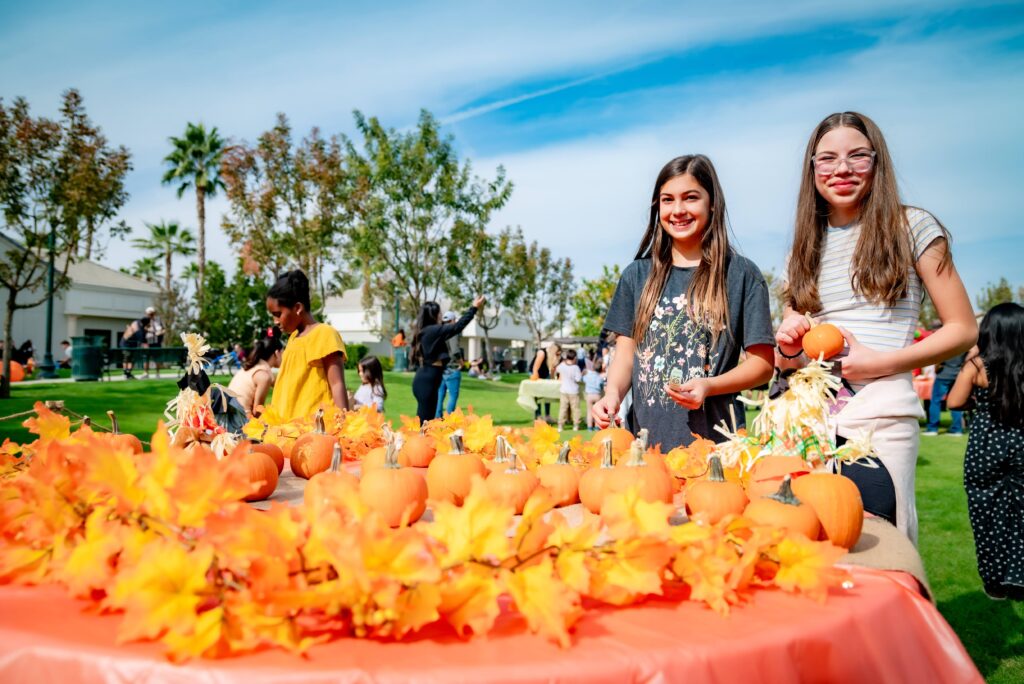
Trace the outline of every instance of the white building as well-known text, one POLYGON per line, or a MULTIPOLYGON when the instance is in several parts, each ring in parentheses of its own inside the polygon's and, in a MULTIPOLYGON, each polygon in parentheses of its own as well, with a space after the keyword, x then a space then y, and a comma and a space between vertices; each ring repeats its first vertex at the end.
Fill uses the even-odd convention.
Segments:
MULTIPOLYGON (((380 356, 390 356, 392 352, 390 342, 395 326, 395 314, 393 308, 381 306, 368 310, 364 308, 361 288, 346 290, 342 295, 327 298, 324 308, 325 321, 337 329, 346 343, 361 343, 368 347, 369 353, 380 356)), ((529 329, 525 324, 516 323, 508 313, 502 313, 497 326, 489 332, 491 347, 497 358, 519 359, 524 357, 528 362, 532 355, 534 346, 529 329)), ((462 332, 460 344, 469 360, 482 356, 484 337, 478 321, 474 320, 462 332)), ((412 321, 400 320, 399 326, 405 329, 408 340, 412 335, 412 321)), ((453 310, 449 303, 442 300, 442 311, 453 310)))
MULTIPOLYGON (((115 346, 128 323, 143 316, 145 309, 155 304, 159 290, 158 286, 91 261, 83 260, 70 265, 68 272, 71 283, 69 288, 55 295, 53 311, 53 356, 56 362, 61 359, 60 341, 76 336, 91 335, 102 336, 111 346, 115 346)), ((42 361, 45 352, 47 307, 45 301, 38 306, 28 309, 18 309, 14 314, 12 328, 12 341, 15 348, 27 340, 32 340, 36 353, 36 362, 42 361)), ((9 251, 23 248, 4 236, 0 236, 0 259, 5 259, 9 251)), ((33 291, 17 293, 17 301, 36 301, 45 294, 45 286, 33 291)), ((8 289, 0 287, 0 296, 6 301, 8 289)))

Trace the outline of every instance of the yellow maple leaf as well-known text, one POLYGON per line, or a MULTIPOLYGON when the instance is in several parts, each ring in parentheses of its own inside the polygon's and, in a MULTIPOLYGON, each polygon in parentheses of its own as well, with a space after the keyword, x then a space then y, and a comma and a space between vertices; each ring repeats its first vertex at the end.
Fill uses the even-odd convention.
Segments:
POLYGON ((475 634, 484 634, 489 631, 500 612, 498 598, 501 592, 501 586, 496 580, 494 570, 476 565, 466 565, 458 570, 448 573, 439 585, 441 600, 438 611, 454 628, 460 636, 466 636, 468 630, 475 634))
POLYGON ((24 421, 22 425, 32 433, 38 435, 40 442, 44 442, 65 439, 70 436, 70 421, 68 417, 59 414, 46 407, 43 403, 37 401, 33 407, 37 415, 24 421))
POLYGON ((392 530, 381 522, 376 528, 368 524, 363 524, 362 546, 363 566, 369 575, 409 584, 435 582, 440 578, 440 568, 428 545, 427 540, 418 529, 407 527, 392 530))
POLYGON ((51 550, 47 548, 39 549, 13 542, 0 536, 0 583, 13 582, 24 584, 35 584, 41 582, 49 569, 49 561, 51 554, 51 550))
POLYGON ((187 633, 170 631, 163 636, 162 641, 168 648, 168 656, 172 661, 179 662, 209 653, 221 641, 224 630, 224 608, 219 606, 199 614, 191 631, 187 633))
POLYGON ((194 631, 197 619, 197 610, 207 585, 206 575, 213 558, 212 549, 207 548, 189 552, 180 542, 162 539, 147 544, 136 564, 124 570, 119 574, 109 599, 110 604, 126 611, 118 633, 118 642, 159 637, 166 631, 188 634, 194 631))
POLYGON ((122 525, 116 518, 111 518, 111 509, 101 507, 93 510, 86 521, 85 536, 71 551, 66 561, 59 570, 58 575, 74 596, 86 596, 96 589, 105 589, 114 575, 114 557, 121 551, 123 542, 122 525))
POLYGON ((730 582, 730 574, 739 561, 739 556, 731 545, 722 543, 721 538, 710 538, 703 543, 689 546, 676 555, 672 564, 672 571, 691 588, 690 600, 703 602, 713 609, 722 614, 728 613, 730 605, 739 601, 737 593, 730 582))
POLYGON ((661 595, 663 571, 671 559, 674 549, 672 545, 656 538, 639 538, 615 541, 592 567, 591 586, 595 596, 610 603, 621 604, 628 603, 643 595, 652 594, 661 595))
POLYGON ((442 556, 442 565, 446 567, 470 560, 502 560, 510 554, 511 544, 507 534, 513 520, 514 510, 493 500, 488 494, 482 478, 474 477, 474 482, 470 493, 460 508, 449 502, 439 502, 433 511, 434 521, 425 526, 427 534, 444 544, 445 550, 442 556))
POLYGON ((393 609, 396 615, 393 627, 395 637, 400 639, 408 633, 417 631, 426 625, 438 620, 440 616, 438 610, 441 604, 441 592, 437 585, 432 583, 418 584, 403 591, 396 598, 393 609))
POLYGON ((595 546, 602 534, 600 520, 597 516, 587 513, 580 525, 570 525, 564 517, 559 515, 552 518, 552 523, 555 529, 549 536, 548 543, 556 548, 555 567, 562 581, 578 593, 585 593, 589 591, 591 574, 589 559, 589 551, 595 546))
POLYGON ((468 451, 476 453, 480 453, 493 452, 493 446, 495 439, 496 432, 490 415, 477 418, 464 428, 464 443, 468 451))
POLYGON ((544 517, 554 509, 556 501, 554 497, 546 488, 538 487, 528 499, 524 507, 522 516, 517 526, 513 541, 516 559, 524 561, 538 553, 548 545, 548 538, 555 528, 550 522, 545 521, 544 517))
POLYGON ((847 551, 826 541, 820 542, 810 540, 800 535, 791 535, 780 541, 777 547, 779 567, 774 579, 774 584, 786 591, 804 593, 820 601, 824 600, 829 587, 839 582, 842 575, 833 566, 847 551))
POLYGON ((670 528, 669 519, 674 509, 672 505, 659 501, 647 501, 641 497, 638 486, 632 486, 624 491, 607 495, 601 505, 601 517, 613 538, 621 539, 642 536, 651 536, 668 539, 670 528))
POLYGON ((525 617, 530 629, 556 641, 565 649, 570 645, 569 629, 578 619, 582 613, 580 595, 560 580, 550 557, 544 557, 543 561, 506 573, 505 583, 519 612, 525 617))
POLYGON ((100 442, 96 440, 92 446, 90 458, 86 462, 85 483, 94 487, 95 496, 85 499, 90 502, 111 503, 116 511, 121 514, 136 510, 145 499, 146 493, 140 485, 140 475, 137 468, 135 455, 129 451, 114 448, 109 442, 100 442))

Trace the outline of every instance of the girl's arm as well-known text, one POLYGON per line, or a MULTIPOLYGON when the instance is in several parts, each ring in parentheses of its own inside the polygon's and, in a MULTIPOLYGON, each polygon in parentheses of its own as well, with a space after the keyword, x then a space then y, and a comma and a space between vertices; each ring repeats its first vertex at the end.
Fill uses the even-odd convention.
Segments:
POLYGON ((339 352, 335 352, 322 359, 331 393, 334 404, 340 409, 345 410, 349 408, 348 396, 345 383, 344 372, 344 356, 339 352))
POLYGON ((810 324, 805 316, 795 311, 787 304, 784 308, 782 324, 776 334, 776 343, 779 351, 789 355, 800 354, 794 358, 788 359, 780 353, 775 354, 775 366, 781 369, 801 368, 808 362, 802 351, 802 337, 810 328, 810 324))
POLYGON ((604 396, 594 404, 592 411, 596 424, 602 429, 606 428, 614 421, 620 406, 622 398, 630 388, 635 349, 635 344, 632 338, 621 335, 617 339, 615 357, 608 371, 607 382, 604 396))
POLYGON ((253 407, 252 409, 255 413, 256 407, 263 405, 269 392, 271 385, 271 374, 266 371, 259 371, 252 376, 255 384, 255 390, 253 400, 253 407))
POLYGON ((851 380, 861 380, 887 376, 938 363, 968 350, 977 341, 978 327, 966 289, 952 263, 940 273, 939 268, 948 246, 945 239, 940 238, 933 241, 917 261, 916 269, 938 313, 942 326, 926 339, 899 350, 889 351, 877 351, 859 343, 849 331, 841 329, 850 349, 848 356, 842 362, 843 376, 851 380))
POLYGON ((746 349, 746 359, 734 368, 718 376, 692 379, 678 386, 666 385, 665 389, 670 398, 678 404, 688 409, 696 409, 702 406, 707 397, 725 394, 731 394, 763 385, 771 379, 774 371, 774 348, 769 344, 752 345, 746 349))
POLYGON ((980 383, 979 372, 980 359, 978 355, 977 347, 973 347, 959 373, 953 386, 946 397, 947 407, 951 410, 957 410, 966 406, 969 402, 973 388, 980 383))

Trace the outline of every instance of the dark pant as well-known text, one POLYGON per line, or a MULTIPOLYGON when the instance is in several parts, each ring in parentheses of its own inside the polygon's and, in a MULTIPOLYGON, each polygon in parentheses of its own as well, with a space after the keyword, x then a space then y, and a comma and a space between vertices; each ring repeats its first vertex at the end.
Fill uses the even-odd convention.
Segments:
POLYGON ((443 377, 443 368, 431 365, 425 365, 418 368, 415 374, 412 385, 413 394, 417 401, 417 414, 422 424, 436 417, 438 393, 443 377))
POLYGON ((841 468, 841 474, 854 481, 860 492, 865 511, 884 519, 896 526, 896 506, 895 487, 890 475, 884 465, 877 459, 872 457, 868 459, 875 467, 858 463, 853 465, 843 464, 841 468))

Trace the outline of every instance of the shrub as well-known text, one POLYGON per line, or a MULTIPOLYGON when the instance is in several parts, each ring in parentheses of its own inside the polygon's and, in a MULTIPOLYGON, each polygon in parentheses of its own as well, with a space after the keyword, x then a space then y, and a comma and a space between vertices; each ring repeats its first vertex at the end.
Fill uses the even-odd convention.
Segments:
POLYGON ((368 354, 368 348, 365 344, 357 343, 347 343, 346 346, 347 355, 345 367, 348 369, 355 369, 359 361, 368 354))

